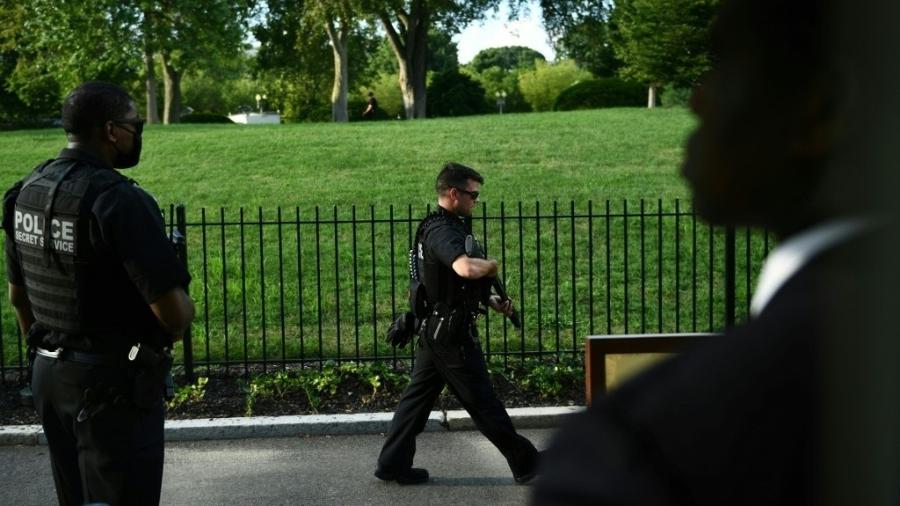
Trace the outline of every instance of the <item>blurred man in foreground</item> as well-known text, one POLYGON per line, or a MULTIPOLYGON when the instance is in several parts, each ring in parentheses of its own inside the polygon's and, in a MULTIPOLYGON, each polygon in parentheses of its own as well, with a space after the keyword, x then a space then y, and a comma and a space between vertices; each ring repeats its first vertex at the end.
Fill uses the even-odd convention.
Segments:
POLYGON ((879 190, 884 180, 879 161, 860 154, 870 127, 859 115, 876 98, 865 94, 852 52, 841 1, 724 0, 712 33, 713 68, 696 88, 690 104, 700 123, 689 141, 683 173, 691 187, 696 211, 711 224, 768 228, 780 241, 767 259, 751 304, 752 321, 661 364, 599 400, 562 430, 549 451, 534 497, 535 504, 608 504, 711 505, 888 504, 885 498, 896 497, 898 429, 883 422, 897 419, 898 398, 883 394, 897 389, 896 356, 867 369, 864 360, 896 352, 898 328, 896 298, 881 287, 898 287, 895 223, 887 214, 879 190))

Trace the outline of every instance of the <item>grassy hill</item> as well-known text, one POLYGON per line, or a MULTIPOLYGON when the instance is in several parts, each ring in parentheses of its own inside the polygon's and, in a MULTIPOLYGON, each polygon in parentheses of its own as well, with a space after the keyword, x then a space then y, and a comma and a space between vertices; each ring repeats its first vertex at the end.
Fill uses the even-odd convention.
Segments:
MULTIPOLYGON (((417 121, 340 124, 245 125, 195 125, 147 126, 144 136, 142 164, 126 173, 155 195, 162 204, 185 203, 190 208, 300 206, 302 210, 315 206, 422 205, 433 202, 433 181, 442 162, 453 160, 475 167, 488 178, 482 200, 490 205, 500 201, 515 202, 621 199, 687 197, 687 191, 676 173, 685 139, 694 122, 685 109, 610 109, 558 113, 514 114, 417 121)), ((62 130, 0 132, 0 186, 7 187, 41 161, 54 156, 65 143, 62 130)))

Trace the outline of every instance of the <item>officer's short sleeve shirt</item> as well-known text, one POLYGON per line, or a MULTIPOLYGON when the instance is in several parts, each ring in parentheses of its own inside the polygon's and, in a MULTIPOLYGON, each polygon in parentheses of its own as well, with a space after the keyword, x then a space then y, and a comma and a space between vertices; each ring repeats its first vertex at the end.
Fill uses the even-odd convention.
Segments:
POLYGON ((155 200, 142 189, 132 184, 120 184, 101 194, 94 203, 92 212, 96 221, 96 229, 91 241, 97 249, 106 248, 117 258, 146 303, 150 304, 172 289, 189 283, 190 277, 176 256, 173 248, 167 239, 161 214, 155 200))
POLYGON ((454 223, 452 220, 458 219, 451 217, 440 221, 428 234, 426 238, 426 244, 431 251, 440 262, 449 268, 456 259, 462 255, 466 255, 465 244, 466 234, 462 224, 454 223))
POLYGON ((3 204, 3 228, 5 232, 5 239, 4 246, 6 262, 6 272, 8 283, 18 286, 24 286, 24 279, 13 240, 13 230, 12 219, 14 211, 13 208, 15 203, 14 199, 21 181, 13 187, 9 189, 4 197, 3 204))

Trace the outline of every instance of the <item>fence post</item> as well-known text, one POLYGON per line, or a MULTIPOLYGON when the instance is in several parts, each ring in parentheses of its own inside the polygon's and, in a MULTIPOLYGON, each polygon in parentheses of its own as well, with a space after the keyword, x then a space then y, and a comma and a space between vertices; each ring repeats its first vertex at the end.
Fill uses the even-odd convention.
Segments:
MULTIPOLYGON (((182 203, 175 208, 176 228, 176 232, 172 238, 175 244, 177 255, 186 269, 188 269, 188 262, 187 245, 185 207, 182 203)), ((185 378, 188 383, 193 383, 194 379, 194 375, 191 325, 189 325, 184 334, 182 341, 184 370, 185 378)), ((187 286, 184 290, 189 294, 187 286)))
POLYGON ((731 328, 735 325, 736 291, 736 235, 734 227, 730 226, 726 228, 725 245, 725 320, 726 328, 731 328))

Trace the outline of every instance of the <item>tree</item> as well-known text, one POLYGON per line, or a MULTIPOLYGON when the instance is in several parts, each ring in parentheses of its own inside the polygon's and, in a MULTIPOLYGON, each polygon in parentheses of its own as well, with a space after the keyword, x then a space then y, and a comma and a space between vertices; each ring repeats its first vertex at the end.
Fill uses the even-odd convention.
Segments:
POLYGON ((527 47, 521 46, 508 46, 502 47, 489 48, 479 51, 468 65, 474 71, 480 73, 491 67, 497 67, 504 71, 509 72, 524 68, 531 69, 535 69, 535 61, 546 61, 544 55, 537 51, 527 47))
POLYGON ((58 2, 51 0, 33 0, 22 5, 17 17, 4 18, 4 23, 19 23, 7 26, 3 34, 15 43, 16 65, 6 82, 6 89, 16 94, 25 104, 36 105, 45 100, 53 100, 58 112, 60 96, 85 80, 103 80, 125 84, 134 82, 139 72, 139 40, 132 28, 138 20, 135 9, 112 0, 58 2))
MULTIPOLYGON (((433 27, 428 33, 427 56, 427 71, 440 72, 459 69, 457 44, 452 39, 452 35, 433 27)), ((383 75, 398 75, 399 67, 390 42, 386 37, 378 37, 375 46, 366 52, 367 60, 362 82, 372 82, 379 81, 383 75)))
POLYGON ((612 15, 612 21, 616 28, 613 41, 616 53, 624 63, 621 75, 648 84, 648 107, 654 107, 658 88, 664 85, 689 86, 709 68, 710 62, 708 43, 710 26, 719 0, 618 0, 612 15))
POLYGON ((428 92, 430 99, 428 103, 430 117, 457 116, 480 114, 487 112, 487 105, 485 101, 485 91, 477 81, 455 69, 436 73, 428 87, 428 92))
POLYGON ((573 60, 564 60, 553 64, 538 62, 534 70, 521 73, 519 80, 519 86, 523 95, 535 111, 551 111, 559 95, 563 90, 580 81, 592 79, 591 73, 577 67, 573 60))
POLYGON ((268 0, 263 22, 253 27, 254 36, 260 43, 256 56, 257 78, 264 84, 261 90, 267 94, 269 102, 276 105, 286 120, 295 121, 309 119, 312 111, 328 104, 325 100, 329 83, 333 77, 332 53, 328 45, 327 35, 320 25, 312 25, 304 13, 304 0, 268 0))
POLYGON ((26 12, 24 5, 20 2, 13 0, 0 0, 0 52, 0 123, 15 124, 54 114, 59 112, 59 85, 51 78, 40 79, 38 75, 32 76, 36 79, 27 80, 27 89, 11 87, 9 81, 20 64, 20 56, 26 12))
POLYGON ((486 93, 486 99, 490 104, 501 94, 505 95, 504 102, 504 112, 527 112, 533 110, 519 90, 519 78, 521 73, 535 69, 536 62, 545 63, 545 57, 540 53, 530 48, 519 46, 507 46, 509 47, 489 48, 481 51, 464 67, 464 71, 481 84, 486 93))
POLYGON ((520 72, 526 72, 527 68, 506 71, 497 66, 487 68, 481 72, 475 72, 470 66, 465 66, 460 70, 482 85, 485 93, 485 99, 488 104, 494 103, 501 95, 505 93, 503 112, 530 112, 532 108, 523 96, 519 87, 520 72))
POLYGON ((6 85, 20 97, 32 95, 35 88, 46 88, 54 81, 62 93, 87 80, 103 80, 121 84, 133 94, 137 89, 138 77, 143 73, 149 120, 156 118, 156 54, 160 56, 165 84, 164 122, 176 122, 180 113, 180 84, 185 72, 194 69, 209 68, 235 57, 242 47, 243 23, 249 13, 249 0, 210 0, 202 3, 189 0, 137 0, 133 3, 114 0, 71 0, 64 2, 56 0, 33 0, 25 4, 17 65, 6 85))
POLYGON ((332 116, 332 121, 339 122, 348 122, 349 62, 348 47, 351 34, 357 24, 356 13, 351 4, 350 0, 308 0, 305 6, 305 15, 312 25, 319 24, 323 26, 328 37, 333 56, 334 74, 331 98, 332 116))
POLYGON ((482 16, 486 9, 497 7, 501 0, 470 0, 465 2, 456 0, 360 0, 363 12, 371 14, 380 21, 387 35, 399 67, 399 82, 403 96, 405 113, 408 119, 426 117, 426 83, 428 34, 430 26, 438 26, 448 33, 455 33, 459 28, 482 16))
MULTIPOLYGON (((335 6, 329 2, 316 0, 268 0, 263 21, 252 28, 254 35, 260 44, 256 57, 257 75, 266 85, 270 103, 277 104, 282 111, 282 116, 290 120, 320 120, 322 106, 331 109, 325 119, 339 120, 348 117, 346 93, 361 82, 371 81, 373 77, 368 69, 368 55, 375 52, 380 40, 369 25, 359 22, 362 14, 348 11, 346 16, 355 20, 341 36, 344 49, 336 49, 325 26, 337 11, 327 10, 335 6), (326 100, 329 84, 332 100, 326 100)), ((338 28, 336 23, 332 33, 338 35, 338 28)), ((348 2, 347 8, 354 6, 348 2)))
POLYGON ((559 55, 574 60, 579 66, 588 70, 597 77, 611 77, 617 74, 622 65, 622 61, 616 56, 611 39, 609 22, 603 20, 587 19, 572 27, 557 41, 557 51, 559 55))
POLYGON ((586 69, 598 77, 612 77, 621 65, 621 61, 616 56, 610 38, 610 27, 609 23, 611 4, 608 0, 541 0, 544 23, 549 35, 556 41, 556 48, 559 55, 572 59, 581 67, 586 69))
POLYGON ((202 2, 191 0, 146 0, 141 4, 145 42, 144 47, 145 74, 151 76, 147 50, 157 49, 161 59, 165 89, 163 122, 167 124, 178 122, 182 110, 181 97, 181 82, 185 74, 191 70, 201 68, 209 68, 238 57, 243 49, 245 23, 249 16, 251 6, 247 0, 209 0, 202 2))

